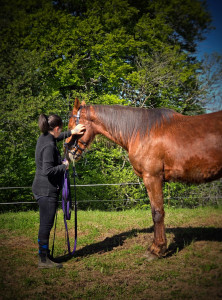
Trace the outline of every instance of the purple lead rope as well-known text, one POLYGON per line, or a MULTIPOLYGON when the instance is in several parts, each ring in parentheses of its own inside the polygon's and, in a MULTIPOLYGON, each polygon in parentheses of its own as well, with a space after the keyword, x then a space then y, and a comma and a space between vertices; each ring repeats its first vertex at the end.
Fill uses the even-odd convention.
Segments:
POLYGON ((74 248, 72 252, 71 252, 70 248, 70 244, 68 230, 67 220, 70 220, 71 218, 71 214, 72 202, 70 189, 69 172, 67 169, 64 174, 64 179, 62 193, 62 207, 64 215, 64 222, 66 231, 66 235, 67 241, 68 251, 70 255, 73 255, 76 249, 77 245, 77 206, 76 195, 75 172, 75 168, 73 165, 73 173, 74 181, 75 195, 74 193, 75 199, 74 203, 75 211, 75 237, 74 248))
POLYGON ((71 216, 71 213, 70 209, 72 205, 70 190, 69 178, 69 174, 67 169, 64 174, 64 179, 62 193, 62 206, 63 212, 66 218, 66 220, 70 220, 71 216))

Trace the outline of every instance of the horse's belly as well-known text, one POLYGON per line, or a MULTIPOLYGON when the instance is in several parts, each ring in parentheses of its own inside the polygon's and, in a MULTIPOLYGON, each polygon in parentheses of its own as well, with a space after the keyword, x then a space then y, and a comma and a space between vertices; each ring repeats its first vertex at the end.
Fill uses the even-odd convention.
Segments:
POLYGON ((167 180, 188 182, 189 183, 202 183, 218 179, 218 178, 222 177, 222 136, 219 134, 206 133, 204 136, 197 136, 196 139, 189 140, 189 136, 185 135, 181 135, 181 137, 177 137, 173 142, 168 140, 166 141, 165 148, 164 163, 165 179, 167 180))
POLYGON ((165 169, 165 181, 178 181, 190 183, 202 183, 212 181, 218 179, 222 177, 222 157, 219 159, 212 158, 212 159, 194 156, 186 160, 181 161, 174 165, 170 167, 166 166, 165 169))

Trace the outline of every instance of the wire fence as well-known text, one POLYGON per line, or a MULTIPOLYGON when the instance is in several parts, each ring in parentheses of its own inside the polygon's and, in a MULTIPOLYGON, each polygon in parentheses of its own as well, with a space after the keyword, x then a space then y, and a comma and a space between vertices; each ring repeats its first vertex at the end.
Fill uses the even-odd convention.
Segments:
MULTIPOLYGON (((141 185, 141 183, 139 182, 131 182, 127 183, 117 183, 109 184, 111 183, 103 184, 80 184, 76 185, 77 189, 79 187, 89 187, 108 186, 118 186, 137 185, 141 185)), ((88 200, 83 200, 77 201, 78 203, 97 202, 109 202, 125 201, 129 201, 129 199, 114 199, 110 200, 102 199, 86 199, 88 200)), ((37 204, 37 202, 35 201, 17 201, 13 202, 0 202, 0 205, 10 205, 29 204, 37 204)), ((23 189, 27 189, 31 190, 31 188, 30 186, 20 187, 16 186, 18 187, 13 186, 15 187, 0 187, 0 190, 12 190, 23 189)), ((130 199, 130 201, 134 202, 147 200, 145 199, 130 199)), ((70 187, 74 187, 75 186, 71 184, 70 187)), ((60 201, 59 201, 60 203, 62 202, 60 201)))
MULTIPOLYGON (((115 186, 132 185, 139 185, 142 183, 137 182, 135 183, 122 183, 106 184, 79 184, 75 186, 78 187, 87 187, 104 186, 115 186)), ((0 187, 0 190, 5 190, 9 189, 7 190, 14 189, 31 189, 31 187, 0 187)), ((69 185, 72 187, 74 187, 74 185, 69 185)))
MULTIPOLYGON (((96 208, 97 205, 103 205, 100 203, 106 203, 110 206, 112 204, 121 207, 133 207, 133 205, 148 206, 150 203, 143 182, 137 182, 112 183, 90 184, 77 184, 76 187, 78 193, 78 188, 87 188, 86 194, 81 194, 83 190, 79 190, 79 200, 77 202, 81 208, 86 209, 88 204, 89 206, 96 208), (105 199, 98 196, 107 195, 104 189, 116 186, 124 189, 128 186, 134 189, 138 187, 140 191, 137 194, 125 192, 121 193, 117 187, 116 191, 116 195, 109 197, 113 199, 105 199), (89 188, 93 189, 99 187, 103 187, 102 193, 96 193, 98 194, 91 199, 92 194, 89 188), (124 198, 124 194, 128 198, 124 198)), ((205 189, 205 184, 200 193, 198 190, 191 191, 188 186, 181 192, 174 192, 173 189, 169 192, 165 188, 164 201, 167 206, 173 206, 186 207, 184 206, 192 207, 203 206, 207 204, 216 205, 222 205, 222 181, 219 181, 208 186, 208 190, 205 189)), ((23 207, 33 205, 37 205, 37 201, 35 201, 31 190, 31 186, 11 186, 7 187, 0 187, 3 201, 0 202, 0 206, 4 210, 11 205, 13 207, 19 206, 23 207), (16 201, 19 199, 23 199, 23 201, 16 201), (22 190, 25 192, 18 192, 22 190), (8 196, 12 194, 12 197, 8 196), (32 201, 26 201, 30 199, 32 201)), ((74 185, 70 186, 74 188, 74 185)))

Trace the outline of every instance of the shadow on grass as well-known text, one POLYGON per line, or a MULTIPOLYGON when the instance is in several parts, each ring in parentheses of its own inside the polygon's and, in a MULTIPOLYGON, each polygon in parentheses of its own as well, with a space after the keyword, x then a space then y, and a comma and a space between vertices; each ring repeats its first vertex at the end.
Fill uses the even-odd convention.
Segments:
MULTIPOLYGON (((169 245, 166 257, 172 256, 172 255, 190 245, 192 241, 222 241, 222 228, 216 228, 208 227, 210 228, 198 227, 179 227, 175 228, 167 228, 166 233, 174 233, 174 238, 173 242, 169 245)), ((83 257, 95 254, 96 253, 103 253, 111 251, 115 248, 123 245, 125 240, 131 238, 135 237, 142 233, 152 234, 152 240, 153 238, 153 226, 149 228, 139 229, 135 229, 115 235, 100 242, 94 243, 86 246, 76 251, 73 256, 67 255, 55 258, 56 262, 64 262, 69 260, 75 257, 83 257)))
POLYGON ((222 228, 204 227, 178 227, 176 228, 172 228, 166 229, 167 234, 168 233, 173 233, 174 235, 174 239, 169 246, 167 250, 167 253, 166 257, 172 256, 175 253, 180 251, 191 244, 194 241, 216 241, 221 242, 222 240, 222 228))

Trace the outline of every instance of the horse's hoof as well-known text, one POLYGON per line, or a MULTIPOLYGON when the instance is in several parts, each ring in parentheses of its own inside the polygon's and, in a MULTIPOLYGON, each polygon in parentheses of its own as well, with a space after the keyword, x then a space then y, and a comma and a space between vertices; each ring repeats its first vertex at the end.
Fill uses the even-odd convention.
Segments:
POLYGON ((146 259, 146 260, 150 262, 150 261, 157 260, 159 257, 156 255, 149 252, 146 252, 144 255, 144 256, 146 259))

